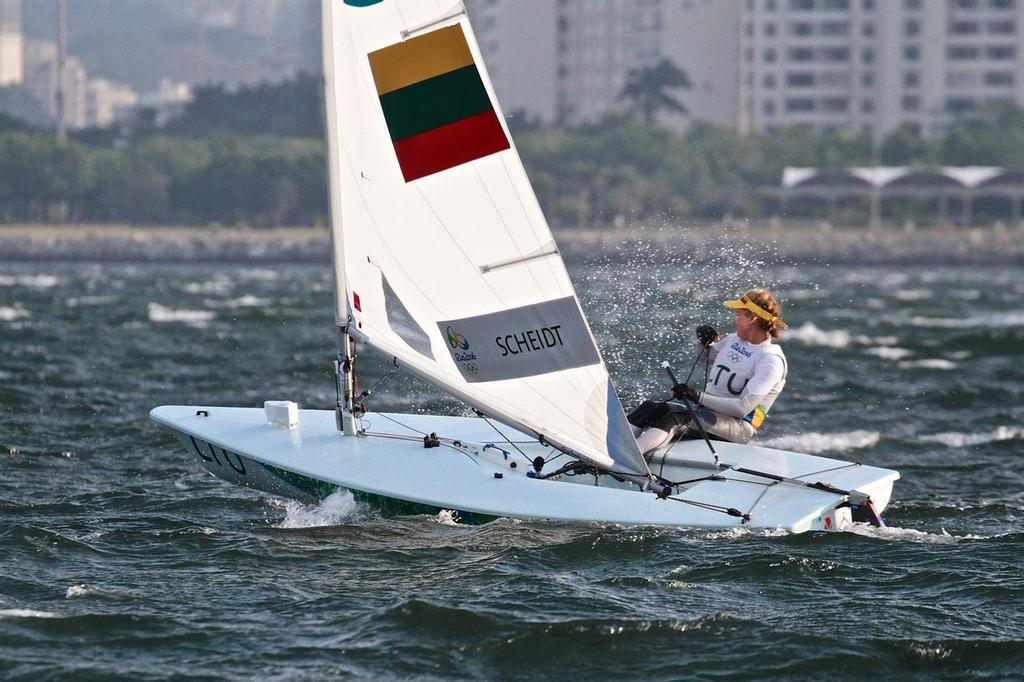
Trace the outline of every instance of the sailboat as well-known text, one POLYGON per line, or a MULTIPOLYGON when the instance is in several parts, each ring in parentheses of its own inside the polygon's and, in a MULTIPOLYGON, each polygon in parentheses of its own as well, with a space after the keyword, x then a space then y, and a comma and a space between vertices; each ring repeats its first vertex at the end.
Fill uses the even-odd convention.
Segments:
POLYGON ((855 521, 880 522, 898 472, 861 464, 750 445, 687 440, 645 458, 638 446, 567 272, 509 133, 463 4, 419 0, 323 0, 322 5, 326 129, 338 352, 336 367, 338 401, 334 410, 301 410, 292 402, 267 402, 264 407, 162 406, 151 410, 151 419, 172 431, 206 469, 227 481, 312 503, 339 489, 405 511, 451 510, 469 524, 498 517, 699 528, 766 527, 793 531, 838 530, 855 521), (367 348, 472 408, 476 417, 364 412, 355 385, 357 354, 367 348))

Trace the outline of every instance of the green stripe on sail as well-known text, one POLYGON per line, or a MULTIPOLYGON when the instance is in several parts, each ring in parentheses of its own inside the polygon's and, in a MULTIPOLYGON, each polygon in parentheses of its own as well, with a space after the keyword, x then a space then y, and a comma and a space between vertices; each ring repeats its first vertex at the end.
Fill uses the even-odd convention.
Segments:
POLYGON ((400 140, 494 109, 485 89, 476 66, 470 65, 414 84, 383 95, 380 99, 392 140, 400 140))

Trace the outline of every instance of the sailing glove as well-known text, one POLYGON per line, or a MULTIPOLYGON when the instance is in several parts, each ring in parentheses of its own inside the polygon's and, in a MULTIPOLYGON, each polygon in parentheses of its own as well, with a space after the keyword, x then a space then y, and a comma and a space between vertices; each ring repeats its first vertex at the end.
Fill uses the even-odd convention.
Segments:
POLYGON ((697 339, 701 345, 706 347, 709 346, 720 338, 720 334, 710 325, 704 324, 697 327, 696 332, 697 339))
POLYGON ((674 386, 671 392, 673 398, 684 398, 694 403, 700 402, 701 392, 687 384, 684 383, 674 386))

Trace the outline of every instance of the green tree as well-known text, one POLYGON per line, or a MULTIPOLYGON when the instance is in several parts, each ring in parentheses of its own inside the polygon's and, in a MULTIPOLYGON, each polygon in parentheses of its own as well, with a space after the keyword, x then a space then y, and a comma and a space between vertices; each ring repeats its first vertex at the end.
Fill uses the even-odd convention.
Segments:
POLYGON ((618 100, 628 102, 634 110, 639 111, 647 125, 653 125, 659 113, 663 111, 673 112, 684 115, 688 113, 687 108, 670 92, 681 88, 688 89, 692 86, 688 75, 667 58, 653 66, 636 68, 630 71, 618 96, 618 100))

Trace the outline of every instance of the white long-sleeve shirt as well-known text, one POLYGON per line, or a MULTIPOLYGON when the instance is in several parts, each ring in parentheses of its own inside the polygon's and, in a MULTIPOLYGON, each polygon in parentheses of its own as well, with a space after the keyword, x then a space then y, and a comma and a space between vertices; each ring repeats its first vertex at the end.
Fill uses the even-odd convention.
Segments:
POLYGON ((783 350, 769 339, 757 345, 744 341, 734 332, 711 345, 716 354, 711 363, 708 380, 699 403, 718 414, 749 420, 756 429, 764 418, 756 414, 757 407, 766 414, 771 408, 785 385, 787 372, 787 363, 783 350))

